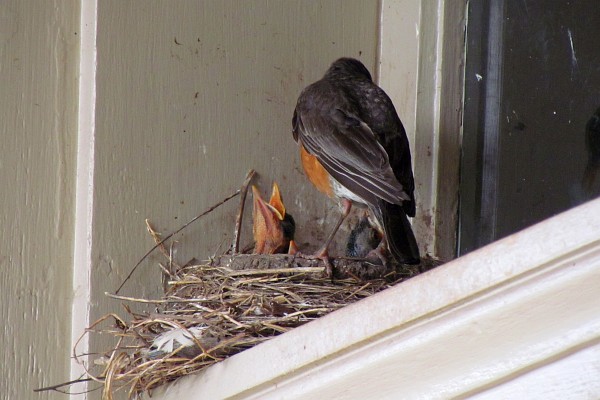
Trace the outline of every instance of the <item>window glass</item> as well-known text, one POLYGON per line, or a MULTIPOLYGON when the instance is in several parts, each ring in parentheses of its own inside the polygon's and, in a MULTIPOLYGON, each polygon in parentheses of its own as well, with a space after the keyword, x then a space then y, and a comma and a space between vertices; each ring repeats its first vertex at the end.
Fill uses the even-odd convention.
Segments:
POLYGON ((465 83, 465 106, 463 140, 463 156, 461 166, 459 252, 463 254, 600 195, 600 102, 600 9, 597 0, 560 1, 530 0, 492 0, 488 2, 469 2, 465 83))

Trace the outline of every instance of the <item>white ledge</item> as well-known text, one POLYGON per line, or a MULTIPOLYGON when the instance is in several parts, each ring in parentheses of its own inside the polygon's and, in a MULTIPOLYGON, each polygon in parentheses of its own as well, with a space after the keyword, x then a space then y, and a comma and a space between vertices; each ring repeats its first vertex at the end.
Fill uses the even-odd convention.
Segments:
POLYGON ((187 377, 154 392, 151 399, 306 399, 425 398, 430 399, 479 397, 496 399, 513 398, 544 399, 581 398, 600 393, 600 380, 596 379, 600 366, 600 225, 600 199, 580 206, 373 296, 300 327, 232 357, 199 374, 187 377))

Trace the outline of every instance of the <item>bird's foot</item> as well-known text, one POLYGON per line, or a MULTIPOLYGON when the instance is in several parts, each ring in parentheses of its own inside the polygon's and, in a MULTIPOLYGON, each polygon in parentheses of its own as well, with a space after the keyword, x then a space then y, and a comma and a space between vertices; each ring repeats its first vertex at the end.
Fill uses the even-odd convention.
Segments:
POLYGON ((319 250, 313 255, 314 258, 322 260, 325 265, 325 275, 333 280, 333 266, 329 258, 329 256, 327 248, 323 248, 319 250))
POLYGON ((298 257, 300 257, 311 260, 320 260, 324 263, 325 267, 325 273, 327 277, 333 279, 333 266, 330 260, 327 248, 322 248, 313 254, 304 254, 298 251, 292 254, 298 257))
POLYGON ((383 266, 387 269, 391 266, 391 257, 387 250, 381 246, 378 247, 370 251, 365 257, 365 259, 383 266))

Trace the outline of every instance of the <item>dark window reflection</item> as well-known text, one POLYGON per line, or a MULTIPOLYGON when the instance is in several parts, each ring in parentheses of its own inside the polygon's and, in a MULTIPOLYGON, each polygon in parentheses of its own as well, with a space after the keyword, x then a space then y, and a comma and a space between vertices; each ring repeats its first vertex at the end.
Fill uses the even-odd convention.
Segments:
POLYGON ((493 0, 485 2, 469 2, 463 152, 461 171, 461 190, 459 252, 463 254, 600 195, 600 9, 596 0, 558 1, 534 0, 493 0))
POLYGON ((594 198, 600 196, 600 174, 598 173, 600 169, 600 108, 598 108, 593 116, 591 117, 586 126, 586 147, 588 155, 586 167, 582 180, 582 187, 583 191, 582 196, 585 199, 594 198))

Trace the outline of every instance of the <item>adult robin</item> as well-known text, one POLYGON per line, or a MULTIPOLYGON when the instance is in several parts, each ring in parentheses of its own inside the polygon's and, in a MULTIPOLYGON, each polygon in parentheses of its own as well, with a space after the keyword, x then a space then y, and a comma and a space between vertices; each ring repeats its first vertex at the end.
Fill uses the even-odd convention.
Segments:
POLYGON ((350 211, 353 203, 359 206, 368 208, 371 220, 383 237, 379 246, 374 250, 385 263, 388 251, 396 262, 408 264, 418 264, 420 259, 418 246, 408 218, 415 216, 414 181, 408 140, 404 128, 390 99, 384 91, 374 83, 368 70, 360 61, 350 58, 340 58, 331 65, 322 79, 306 87, 300 95, 293 115, 293 137, 300 147, 301 160, 305 173, 311 182, 322 192, 341 203, 343 213, 322 248, 314 255, 328 262, 328 248, 341 224, 350 211))
POLYGON ((252 187, 253 195, 253 234, 255 242, 254 253, 257 254, 296 253, 296 246, 294 240, 295 226, 295 222, 292 216, 287 212, 282 200, 278 185, 274 183, 271 197, 268 203, 262 198, 258 190, 255 186, 252 187))

